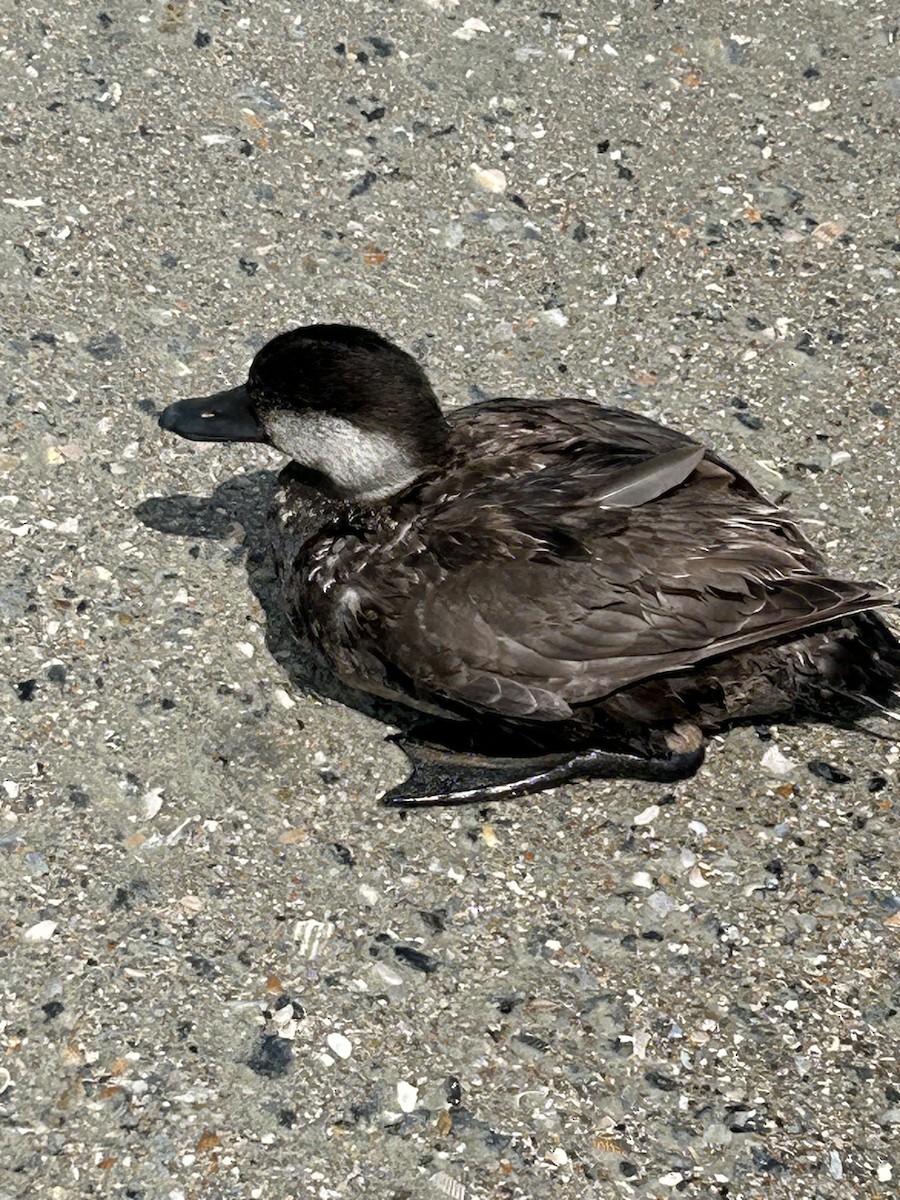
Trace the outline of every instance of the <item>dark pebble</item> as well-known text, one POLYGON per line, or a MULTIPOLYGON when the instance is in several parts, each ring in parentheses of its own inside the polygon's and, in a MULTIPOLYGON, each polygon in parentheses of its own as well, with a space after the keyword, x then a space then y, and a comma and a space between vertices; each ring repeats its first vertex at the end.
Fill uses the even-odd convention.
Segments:
POLYGON ((45 1014, 45 1020, 49 1021, 60 1015, 64 1010, 64 1004, 58 1000, 54 1000, 42 1005, 42 1010, 45 1014))
POLYGON ((445 1085, 445 1094, 447 1102, 450 1107, 458 1107, 462 1100, 462 1091, 460 1082, 458 1078, 452 1075, 447 1078, 445 1085))
POLYGON ((851 776, 843 772, 833 765, 823 760, 810 760, 807 765, 810 772, 829 783, 841 784, 845 784, 851 781, 851 776))
POLYGON ((123 351, 121 339, 118 334, 112 331, 104 335, 90 339, 86 344, 86 351, 97 359, 107 360, 119 357, 123 351))
POLYGON ((54 664, 47 670, 47 677, 49 681, 60 684, 65 683, 67 677, 65 668, 60 664, 54 664))
POLYGON ((589 235, 584 220, 579 220, 573 228, 572 233, 572 239, 580 243, 586 241, 589 235))
POLYGON ((364 194, 371 188, 378 178, 375 172, 367 170, 361 179, 356 182, 353 186, 348 194, 348 198, 353 198, 364 194))
POLYGON ((867 785, 867 789, 869 793, 876 793, 882 791, 887 785, 887 781, 885 777, 879 774, 873 774, 870 778, 867 785))
POLYGON ((873 401, 870 406, 870 411, 875 415, 885 417, 889 415, 889 409, 885 404, 879 401, 873 401))
POLYGON ((206 47, 211 43, 212 39, 211 35, 207 32, 199 28, 196 32, 194 39, 194 44, 198 49, 202 49, 206 47))
POLYGON ((747 428, 753 430, 760 430, 763 426, 763 422, 762 418, 750 414, 742 411, 737 411, 734 415, 747 428))
POLYGON ((341 865, 350 866, 354 864, 354 857, 350 848, 343 843, 339 842, 335 842, 331 844, 331 849, 336 859, 341 865))
POLYGON ((372 47, 377 57, 389 57, 393 52, 393 43, 386 39, 376 36, 370 36, 365 39, 372 47))
POLYGON ((646 1081, 656 1088, 663 1091, 673 1091, 679 1086, 677 1081, 654 1070, 650 1070, 645 1073, 644 1077, 646 1081))
POLYGON ((371 122, 381 120, 386 114, 386 108, 383 106, 378 106, 369 111, 361 110, 364 117, 366 118, 367 122, 371 122))
POLYGON ((730 65, 744 67, 748 66, 748 58, 746 46, 739 43, 728 37, 723 43, 723 47, 727 61, 730 65))
POLYGON ((597 143, 597 151, 601 154, 605 154, 609 150, 610 144, 609 139, 605 139, 597 143))
POLYGON ((37 687, 37 680, 33 678, 18 682, 14 685, 20 701, 25 702, 32 701, 34 697, 37 687))
POLYGON ((394 947, 394 954, 399 960, 412 968, 425 974, 436 972, 440 964, 438 960, 412 947, 401 945, 394 947))
POLYGON ((425 926, 434 934, 444 932, 446 927, 445 922, 446 910, 419 910, 419 916, 425 926))
POLYGON ((263 1034, 260 1038, 257 1046, 246 1064, 258 1075, 268 1078, 281 1078, 289 1072, 292 1056, 292 1046, 290 1040, 276 1036, 263 1034))
POLYGON ((259 266, 258 262, 241 257, 238 261, 240 269, 245 272, 248 276, 253 276, 258 272, 259 266))
POLYGON ((810 356, 814 356, 817 352, 811 335, 805 331, 795 343, 794 348, 810 356))
POLYGON ((514 1040, 521 1044, 545 1054, 550 1048, 550 1044, 547 1040, 536 1035, 525 1032, 522 1032, 515 1035, 514 1040))

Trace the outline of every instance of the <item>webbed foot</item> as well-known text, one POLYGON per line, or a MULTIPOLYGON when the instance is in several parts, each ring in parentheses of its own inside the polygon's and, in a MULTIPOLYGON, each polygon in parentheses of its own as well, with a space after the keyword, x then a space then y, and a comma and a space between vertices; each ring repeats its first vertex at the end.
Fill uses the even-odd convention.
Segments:
POLYGON ((702 764, 705 754, 704 744, 663 756, 650 758, 622 752, 594 749, 528 758, 508 758, 492 759, 474 755, 445 754, 395 737, 396 742, 411 761, 414 770, 407 779, 381 796, 381 803, 391 807, 445 806, 511 799, 540 792, 578 779, 599 778, 633 778, 659 782, 675 781, 692 775, 702 764))

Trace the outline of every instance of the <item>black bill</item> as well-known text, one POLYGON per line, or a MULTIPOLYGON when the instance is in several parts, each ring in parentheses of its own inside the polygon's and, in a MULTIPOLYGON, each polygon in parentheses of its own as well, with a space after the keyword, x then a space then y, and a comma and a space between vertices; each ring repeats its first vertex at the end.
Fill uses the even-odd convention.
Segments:
POLYGON ((186 399, 174 403, 165 408, 159 418, 159 427, 190 440, 213 441, 268 441, 267 436, 254 411, 246 385, 241 386, 206 397, 186 399))

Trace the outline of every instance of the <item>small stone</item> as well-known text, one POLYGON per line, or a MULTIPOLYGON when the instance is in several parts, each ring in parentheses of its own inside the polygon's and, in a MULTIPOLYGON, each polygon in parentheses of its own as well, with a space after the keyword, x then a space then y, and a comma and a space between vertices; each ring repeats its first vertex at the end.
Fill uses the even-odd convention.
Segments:
POLYGON ((396 1088, 398 1106, 403 1113, 412 1113, 416 1107, 418 1100, 418 1088, 405 1081, 399 1081, 396 1088))
POLYGON ((438 960, 412 947, 402 945, 394 946, 394 954, 401 961, 412 968, 424 974, 430 974, 436 971, 440 965, 438 960))
POLYGON ((121 338, 114 332, 110 332, 102 336, 90 339, 86 345, 87 352, 99 360, 109 360, 121 356, 123 350, 121 338))
POLYGON ((492 168, 485 169, 473 164, 472 171, 475 183, 486 191, 497 194, 505 192, 507 186, 507 180, 505 175, 501 170, 492 168))
POLYGON ((681 1172, 673 1171, 659 1178, 658 1182, 662 1187, 675 1188, 683 1182, 684 1177, 681 1172))
POLYGON ((829 783, 838 784, 845 784, 851 781, 851 776, 824 760, 810 760, 807 765, 810 772, 820 778, 829 783))
POLYGON ((334 1032, 327 1035, 326 1042, 330 1050, 339 1058, 344 1060, 349 1059, 353 1052, 353 1046, 349 1039, 341 1033, 334 1032))
POLYGON ((646 904, 657 916, 664 917, 670 914, 677 906, 676 901, 667 893, 663 889, 658 889, 649 895, 646 901, 646 904))

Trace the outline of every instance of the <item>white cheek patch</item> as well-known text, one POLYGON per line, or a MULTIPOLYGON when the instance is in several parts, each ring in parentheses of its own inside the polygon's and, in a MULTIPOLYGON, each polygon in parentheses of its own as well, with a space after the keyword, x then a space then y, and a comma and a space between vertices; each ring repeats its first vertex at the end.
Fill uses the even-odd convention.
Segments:
POLYGON ((300 413, 276 410, 265 417, 266 433, 273 444, 300 464, 319 471, 328 477, 339 491, 358 500, 369 501, 385 498, 411 483, 422 472, 412 456, 391 434, 363 430, 347 419, 326 413, 311 411, 300 413))

